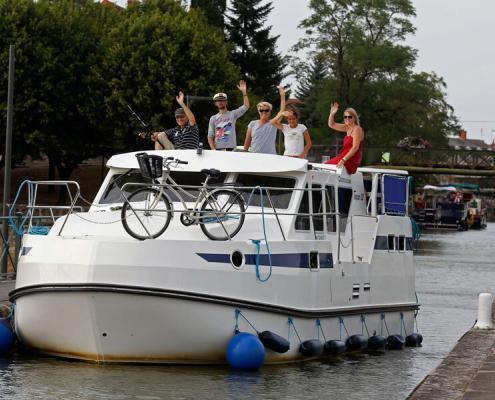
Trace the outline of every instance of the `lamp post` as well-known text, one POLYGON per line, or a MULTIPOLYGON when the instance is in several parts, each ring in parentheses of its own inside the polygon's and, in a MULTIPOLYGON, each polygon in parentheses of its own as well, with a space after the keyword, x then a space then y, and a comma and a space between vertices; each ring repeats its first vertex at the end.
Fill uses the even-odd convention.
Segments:
POLYGON ((5 150, 4 173, 3 203, 2 204, 3 214, 2 233, 4 241, 1 264, 1 273, 4 274, 7 272, 8 248, 8 225, 7 218, 9 210, 7 204, 10 199, 11 173, 12 143, 13 108, 14 80, 15 45, 10 45, 9 50, 9 63, 8 86, 7 111, 6 135, 5 150))

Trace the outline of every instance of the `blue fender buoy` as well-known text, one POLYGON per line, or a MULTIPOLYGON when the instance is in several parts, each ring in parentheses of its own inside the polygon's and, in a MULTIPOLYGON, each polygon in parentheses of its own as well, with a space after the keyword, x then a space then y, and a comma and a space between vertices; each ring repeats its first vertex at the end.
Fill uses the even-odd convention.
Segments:
POLYGON ((367 343, 368 342, 365 336, 361 334, 356 334, 347 338, 345 344, 348 350, 353 351, 360 351, 366 349, 367 343))
POLYGON ((393 334, 395 335, 389 335, 387 338, 387 345, 389 349, 394 350, 402 350, 405 344, 405 340, 403 336, 398 334, 393 334))
POLYGON ((374 335, 370 337, 369 337, 367 346, 369 350, 374 351, 380 351, 385 350, 387 342, 386 338, 384 336, 378 335, 374 335))
POLYGON ((0 320, 0 355, 6 354, 12 349, 14 341, 14 334, 12 330, 11 326, 9 322, 5 320, 0 320))
POLYGON ((324 345, 324 352, 325 354, 335 356, 341 354, 346 351, 346 347, 344 342, 340 340, 328 340, 324 345))
POLYGON ((246 370, 254 370, 258 369, 263 365, 265 358, 265 349, 258 337, 249 333, 241 332, 234 335, 230 340, 227 346, 226 353, 226 358, 229 366, 235 369, 246 370))
POLYGON ((405 344, 408 347, 421 347, 422 345, 423 338, 421 334, 417 333, 412 333, 406 337, 405 344))
POLYGON ((323 344, 320 340, 314 339, 310 339, 312 340, 307 340, 301 343, 299 349, 300 353, 308 357, 312 357, 321 355, 323 351, 323 344))
POLYGON ((258 333, 258 337, 264 346, 269 349, 275 352, 280 353, 286 353, 290 348, 290 342, 283 337, 274 333, 270 331, 262 331, 264 332, 258 333))

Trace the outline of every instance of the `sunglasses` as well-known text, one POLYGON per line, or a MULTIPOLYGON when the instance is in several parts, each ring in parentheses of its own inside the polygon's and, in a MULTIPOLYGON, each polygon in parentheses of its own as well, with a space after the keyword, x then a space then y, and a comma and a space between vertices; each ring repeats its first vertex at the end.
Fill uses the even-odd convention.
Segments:
POLYGON ((258 110, 260 113, 268 113, 271 111, 268 109, 262 109, 258 110))
POLYGON ((343 118, 344 119, 353 119, 353 116, 348 115, 344 115, 343 118))

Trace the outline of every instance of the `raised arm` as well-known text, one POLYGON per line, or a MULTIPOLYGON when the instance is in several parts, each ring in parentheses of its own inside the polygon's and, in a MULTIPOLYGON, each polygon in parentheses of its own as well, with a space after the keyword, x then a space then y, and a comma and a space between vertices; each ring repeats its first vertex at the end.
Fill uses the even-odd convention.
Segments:
POLYGON ((281 110, 274 118, 270 120, 271 124, 274 125, 277 129, 281 129, 283 128, 281 122, 282 118, 287 117, 289 113, 289 112, 281 110))
POLYGON ((280 111, 285 111, 286 101, 286 97, 285 88, 281 85, 277 88, 279 89, 280 99, 280 111))
POLYGON ((247 86, 245 81, 243 80, 241 80, 237 86, 238 88, 241 92, 243 96, 243 105, 249 109, 250 105, 249 99, 247 93, 247 86))
POLYGON ((329 117, 328 124, 330 128, 341 132, 346 132, 347 128, 345 124, 341 124, 335 123, 334 117, 337 112, 339 108, 339 104, 335 102, 331 104, 330 114, 329 117))
POLYGON ((196 122, 194 114, 192 112, 189 108, 184 102, 184 94, 181 90, 176 98, 177 103, 183 108, 186 115, 189 121, 189 125, 192 126, 196 125, 196 122))

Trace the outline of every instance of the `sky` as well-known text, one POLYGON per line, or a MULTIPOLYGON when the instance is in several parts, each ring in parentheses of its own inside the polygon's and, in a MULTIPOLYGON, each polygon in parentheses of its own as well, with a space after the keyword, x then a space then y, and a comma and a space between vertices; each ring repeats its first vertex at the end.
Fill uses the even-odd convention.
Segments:
MULTIPOLYGON (((417 29, 415 35, 408 38, 407 43, 419 51, 415 71, 434 72, 443 77, 447 85, 447 99, 464 128, 468 133, 468 138, 485 140, 490 143, 495 139, 495 49, 493 42, 495 27, 495 0, 412 0, 417 15, 413 22, 417 29), (468 122, 470 121, 490 121, 488 122, 468 122)), ((289 54, 291 46, 305 33, 297 28, 300 21, 310 14, 308 6, 310 0, 272 0, 274 8, 268 22, 273 27, 272 33, 280 35, 279 50, 284 54, 289 54)))

